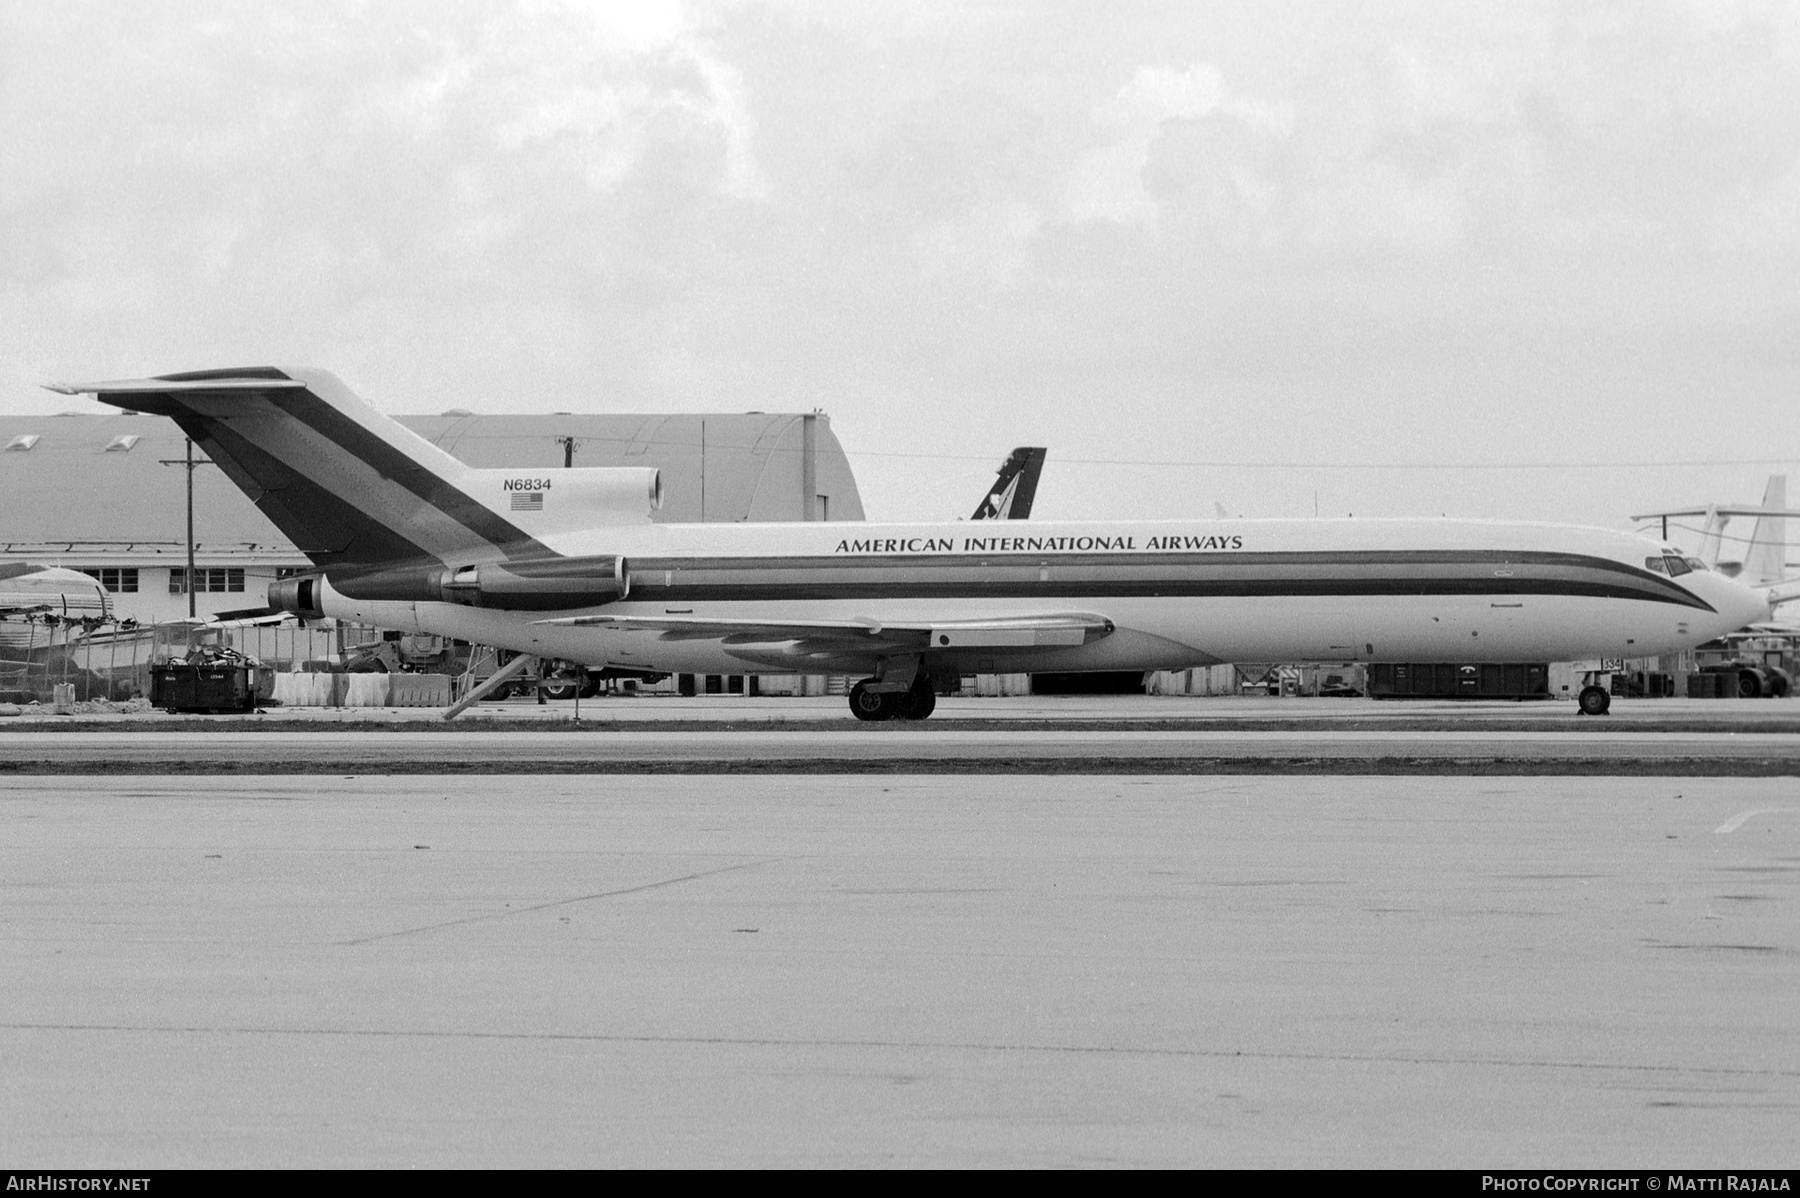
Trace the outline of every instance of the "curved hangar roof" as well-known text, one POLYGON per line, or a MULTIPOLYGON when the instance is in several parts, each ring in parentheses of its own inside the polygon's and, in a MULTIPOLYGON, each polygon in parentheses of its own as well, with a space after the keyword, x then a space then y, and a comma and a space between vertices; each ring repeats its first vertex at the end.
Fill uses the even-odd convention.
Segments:
MULTIPOLYGON (((437 416, 400 416, 399 421, 475 467, 488 467, 633 466, 661 468, 665 501, 656 522, 800 520, 805 417, 797 414, 679 415, 569 414, 514 416, 449 413, 437 416)), ((184 438, 174 424, 159 417, 120 413, 4 416, 0 425, 0 545, 185 542, 184 438)), ((195 470, 196 541, 205 546, 286 547, 286 540, 235 487, 211 467, 195 470)), ((815 426, 815 477, 824 520, 862 520, 863 511, 853 474, 826 416, 818 415, 815 426)))

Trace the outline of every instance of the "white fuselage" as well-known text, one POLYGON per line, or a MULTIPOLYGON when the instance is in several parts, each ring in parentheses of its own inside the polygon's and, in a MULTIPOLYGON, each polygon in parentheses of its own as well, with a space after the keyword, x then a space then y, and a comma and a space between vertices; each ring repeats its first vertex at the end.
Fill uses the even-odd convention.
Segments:
POLYGON ((1087 612, 1109 618, 1116 630, 1082 645, 1010 651, 1002 646, 940 656, 936 669, 969 672, 1179 669, 1223 662, 1550 661, 1649 656, 1679 651, 1767 616, 1766 598, 1719 574, 1701 571, 1675 578, 1645 567, 1665 546, 1630 534, 1570 526, 1437 520, 1343 520, 896 523, 816 523, 616 526, 544 539, 551 549, 570 556, 618 554, 628 562, 631 590, 621 601, 567 612, 493 610, 448 603, 351 599, 325 586, 321 606, 325 614, 390 628, 426 632, 597 666, 693 673, 845 672, 872 668, 873 662, 784 656, 780 644, 547 622, 587 614, 756 620, 962 620, 1087 612))

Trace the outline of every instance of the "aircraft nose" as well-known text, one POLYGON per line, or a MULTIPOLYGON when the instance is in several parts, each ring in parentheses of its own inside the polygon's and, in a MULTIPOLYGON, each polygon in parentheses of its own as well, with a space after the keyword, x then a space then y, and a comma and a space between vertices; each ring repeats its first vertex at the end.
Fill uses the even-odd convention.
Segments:
POLYGON ((1722 636, 1751 624, 1769 619, 1772 610, 1765 593, 1717 573, 1695 573, 1681 580, 1683 585, 1712 608, 1716 615, 1697 618, 1695 632, 1704 630, 1709 638, 1722 636))
POLYGON ((1732 630, 1772 618, 1772 606, 1765 591, 1752 588, 1735 580, 1721 579, 1724 584, 1724 591, 1717 605, 1721 613, 1735 620, 1732 630))

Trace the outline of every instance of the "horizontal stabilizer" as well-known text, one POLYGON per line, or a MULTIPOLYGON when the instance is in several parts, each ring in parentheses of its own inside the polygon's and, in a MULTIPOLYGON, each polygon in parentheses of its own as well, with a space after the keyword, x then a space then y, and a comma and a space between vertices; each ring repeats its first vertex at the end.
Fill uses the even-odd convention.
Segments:
POLYGON ((161 394, 215 392, 239 390, 262 391, 273 389, 305 389, 306 383, 298 379, 280 378, 163 379, 151 378, 74 384, 54 383, 44 385, 45 389, 65 395, 92 394, 98 397, 121 394, 161 394))
POLYGON ((1757 516, 1800 517, 1800 510, 1754 506, 1721 506, 1710 508, 1671 510, 1634 515, 1628 518, 1633 522, 1670 517, 1703 517, 1711 515, 1734 517, 1745 516, 1757 516))

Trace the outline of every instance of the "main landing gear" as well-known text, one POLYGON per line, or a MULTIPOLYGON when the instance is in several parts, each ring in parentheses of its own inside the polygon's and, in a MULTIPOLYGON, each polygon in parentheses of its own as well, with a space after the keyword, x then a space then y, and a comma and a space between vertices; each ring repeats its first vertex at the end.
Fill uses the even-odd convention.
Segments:
POLYGON ((1599 685, 1588 685, 1578 693, 1578 707, 1581 714, 1588 715, 1606 715, 1610 707, 1610 692, 1599 685))
POLYGON ((928 676, 921 674, 915 677, 909 690, 894 692, 879 692, 868 689, 875 679, 866 679, 855 684, 849 695, 849 707, 857 719, 871 722, 895 719, 922 720, 928 717, 935 708, 936 696, 928 676))

